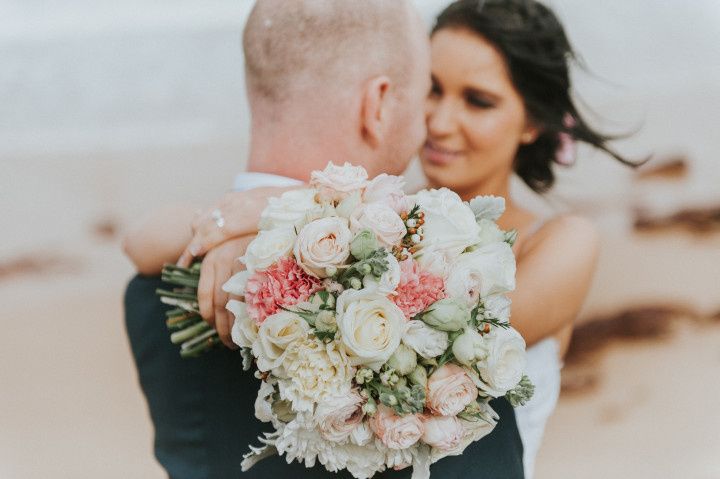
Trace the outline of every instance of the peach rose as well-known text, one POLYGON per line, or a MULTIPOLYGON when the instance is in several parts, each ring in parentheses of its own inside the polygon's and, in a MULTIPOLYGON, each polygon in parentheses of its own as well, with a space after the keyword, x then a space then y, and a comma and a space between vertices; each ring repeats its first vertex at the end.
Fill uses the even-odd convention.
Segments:
POLYGON ((478 390, 472 380, 462 368, 454 364, 446 364, 433 373, 428 379, 427 394, 427 406, 434 413, 444 416, 454 416, 458 414, 463 410, 478 397, 478 390))
POLYGON ((423 424, 420 415, 416 414, 401 416, 397 415, 391 408, 383 405, 379 405, 378 409, 369 422, 371 429, 384 445, 391 449, 401 450, 406 449, 413 445, 422 437, 424 430, 423 424))
POLYGON ((319 431, 323 438, 329 441, 338 443, 343 441, 348 438, 362 421, 363 417, 362 407, 365 401, 355 389, 348 394, 331 397, 317 405, 315 413, 315 419, 317 423, 319 431))
POLYGON ((423 442, 441 451, 447 451, 456 448, 460 443, 464 435, 464 429, 459 419, 454 416, 423 416, 424 433, 422 437, 423 442))

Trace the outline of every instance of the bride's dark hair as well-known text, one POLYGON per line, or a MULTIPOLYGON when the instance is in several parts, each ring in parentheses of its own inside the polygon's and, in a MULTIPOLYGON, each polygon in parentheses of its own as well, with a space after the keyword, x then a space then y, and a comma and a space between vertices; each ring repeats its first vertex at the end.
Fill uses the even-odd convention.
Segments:
POLYGON ((610 148, 606 143, 616 137, 601 134, 589 126, 579 113, 571 97, 571 86, 568 63, 575 55, 561 23, 549 8, 533 0, 459 0, 448 6, 438 17, 431 33, 450 28, 468 30, 482 37, 497 48, 504 56, 513 84, 520 94, 530 117, 540 129, 539 137, 531 144, 520 146, 515 159, 515 171, 534 191, 543 192, 551 188, 555 179, 552 166, 561 143, 562 133, 567 134, 574 140, 584 142, 604 151, 624 164, 637 166, 610 148))

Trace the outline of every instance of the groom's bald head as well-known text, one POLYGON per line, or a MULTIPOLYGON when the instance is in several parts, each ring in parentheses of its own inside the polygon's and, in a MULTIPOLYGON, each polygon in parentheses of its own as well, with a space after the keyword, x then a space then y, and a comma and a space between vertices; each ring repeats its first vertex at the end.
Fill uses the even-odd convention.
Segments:
POLYGON ((278 104, 315 94, 328 95, 332 90, 350 86, 376 75, 388 75, 400 90, 408 83, 411 72, 413 42, 417 37, 417 24, 407 0, 258 0, 248 19, 243 36, 247 83, 250 96, 278 104))

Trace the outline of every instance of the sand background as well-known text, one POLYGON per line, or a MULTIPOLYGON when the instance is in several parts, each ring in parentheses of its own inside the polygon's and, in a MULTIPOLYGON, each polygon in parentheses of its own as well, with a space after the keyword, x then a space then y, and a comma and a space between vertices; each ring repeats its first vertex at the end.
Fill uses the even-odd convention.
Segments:
MULTIPOLYGON (((0 301, 3 307, 0 341, 0 478, 163 478, 151 452, 151 428, 132 364, 122 322, 121 297, 132 268, 119 250, 119 238, 151 205, 183 201, 205 205, 230 186, 234 174, 242 169, 247 142, 247 111, 243 93, 239 32, 251 2, 167 0, 152 3, 71 0, 55 7, 39 1, 11 0, 0 3, 0 184, 0 301)), ((720 206, 717 129, 720 107, 720 4, 714 1, 560 0, 553 2, 593 74, 577 71, 575 78, 579 94, 594 108, 596 122, 613 132, 639 128, 635 136, 617 145, 628 155, 656 154, 656 164, 677 156, 685 160, 684 174, 643 180, 600 155, 583 149, 576 169, 561 172, 557 190, 543 201, 518 186, 514 194, 541 212, 576 210, 596 220, 604 240, 598 272, 579 325, 631 308, 664 305, 678 312, 654 316, 665 332, 612 340, 587 359, 567 364, 568 386, 550 423, 538 463, 538 478, 720 478, 720 381, 720 323, 712 319, 720 310, 720 237, 711 223, 703 234, 678 227, 640 234, 631 228, 637 208, 661 217, 684 208, 720 206)), ((446 1, 416 1, 428 20, 446 1)), ((416 167, 408 175, 420 183, 416 167)))

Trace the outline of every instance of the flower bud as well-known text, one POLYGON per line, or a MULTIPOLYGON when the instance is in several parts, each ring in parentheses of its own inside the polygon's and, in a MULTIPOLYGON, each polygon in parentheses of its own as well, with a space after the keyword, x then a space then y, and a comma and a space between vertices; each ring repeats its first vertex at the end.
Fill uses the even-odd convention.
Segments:
POLYGON ((368 382, 372 380, 374 374, 372 370, 368 368, 361 368, 357 371, 355 379, 358 384, 363 384, 368 382))
POLYGON ((374 415, 377 410, 377 407, 375 402, 373 398, 371 396, 366 403, 362 406, 362 409, 365 414, 370 416, 374 415))
POLYGON ((315 322, 315 328, 320 332, 324 332, 333 333, 337 331, 337 326, 335 314, 331 311, 323 310, 318 313, 315 322))
POLYGON ((512 230, 504 233, 504 241, 510 245, 511 246, 513 246, 517 240, 518 236, 518 231, 514 229, 512 230))
POLYGON ((380 401, 384 404, 389 406, 393 406, 397 405, 398 401, 394 394, 386 393, 381 393, 380 396, 380 401))
POLYGON ((420 385, 424 388, 426 387, 428 379, 427 374, 427 370, 422 365, 417 365, 413 371, 406 377, 414 384, 420 385))
POLYGON ((417 356, 414 350, 404 344, 401 343, 387 362, 388 366, 396 370, 398 374, 403 376, 408 374, 414 370, 417 365, 417 356))
POLYGON ((454 340, 452 347, 453 354, 458 362, 467 366, 471 366, 476 360, 484 355, 484 341, 482 336, 477 331, 470 328, 467 328, 463 333, 454 340))
POLYGON ((470 318, 470 312, 467 306, 461 302, 453 298, 446 298, 436 302, 422 315, 422 319, 426 324, 439 330, 448 332, 461 330, 466 326, 470 318))
POLYGON ((354 277, 350 279, 349 283, 351 288, 354 289, 358 290, 362 288, 362 284, 361 280, 355 277, 354 277))
POLYGON ((327 277, 334 277, 337 273, 337 267, 333 266, 329 266, 325 268, 326 276, 327 277))
POLYGON ((378 249, 378 242, 375 233, 368 229, 364 229, 357 234, 350 244, 350 249, 352 256, 359 260, 367 259, 374 251, 378 249))
POLYGON ((361 265, 361 266, 358 270, 363 276, 368 275, 373 272, 372 266, 369 264, 365 263, 361 265))

